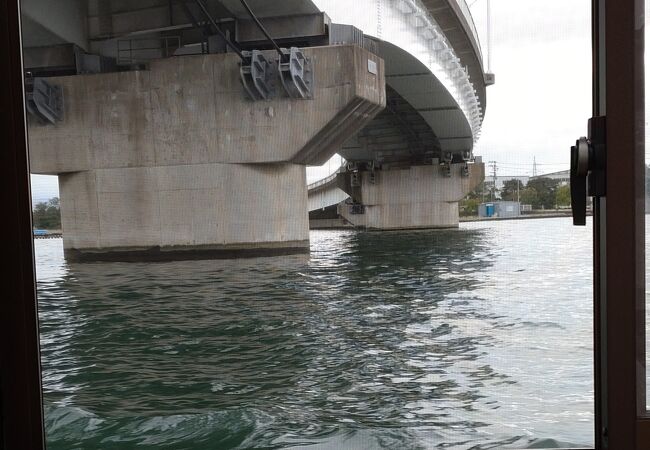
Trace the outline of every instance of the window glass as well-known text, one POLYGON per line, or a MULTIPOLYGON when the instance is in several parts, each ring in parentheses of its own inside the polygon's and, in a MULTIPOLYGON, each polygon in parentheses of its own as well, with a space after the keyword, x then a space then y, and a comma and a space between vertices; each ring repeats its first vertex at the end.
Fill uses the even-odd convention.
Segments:
POLYGON ((591 37, 589 4, 583 1, 455 0, 325 0, 277 2, 228 0, 66 1, 24 0, 22 13, 47 448, 451 448, 585 448, 593 445, 592 271, 592 226, 572 227, 568 182, 569 146, 585 132, 591 109, 591 37), (250 17, 251 11, 264 24, 262 31, 250 17))

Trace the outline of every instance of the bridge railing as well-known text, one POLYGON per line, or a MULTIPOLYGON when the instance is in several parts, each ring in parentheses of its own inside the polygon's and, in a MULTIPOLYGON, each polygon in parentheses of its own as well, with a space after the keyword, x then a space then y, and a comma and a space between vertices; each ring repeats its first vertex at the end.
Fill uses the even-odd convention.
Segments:
POLYGON ((478 33, 471 11, 468 4, 467 4, 466 0, 455 0, 459 6, 469 26, 477 46, 478 48, 479 56, 483 62, 482 50, 478 33))
MULTIPOLYGON (((417 28, 416 32, 419 36, 420 51, 417 44, 413 46, 413 41, 407 41, 398 28, 395 31, 394 44, 406 48, 413 48, 409 52, 430 68, 434 74, 454 97, 469 122, 475 142, 480 135, 482 111, 477 92, 469 78, 467 67, 463 66, 444 30, 438 23, 427 6, 420 0, 402 0, 396 2, 394 10, 403 16, 403 22, 406 27, 411 27, 413 16, 419 17, 423 26, 417 28)), ((469 15, 468 23, 474 24, 469 8, 463 0, 447 0, 456 4, 463 13, 469 15), (459 2, 463 2, 465 8, 461 7, 459 2)), ((482 57, 477 46, 478 57, 482 64, 482 57)), ((454 5, 450 4, 450 8, 454 9, 454 5)))
POLYGON ((308 185, 308 191, 310 191, 316 189, 320 187, 328 184, 335 180, 337 176, 340 171, 340 169, 328 176, 322 179, 312 183, 308 185))

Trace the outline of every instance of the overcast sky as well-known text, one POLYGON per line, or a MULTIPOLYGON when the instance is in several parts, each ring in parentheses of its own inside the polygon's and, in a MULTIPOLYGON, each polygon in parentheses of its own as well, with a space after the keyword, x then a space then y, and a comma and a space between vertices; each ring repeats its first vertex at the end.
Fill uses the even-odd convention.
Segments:
POLYGON ((583 0, 547 0, 543 2, 528 0, 491 0, 492 39, 489 47, 486 38, 487 0, 479 0, 473 4, 472 10, 481 38, 484 55, 491 54, 491 70, 496 76, 496 85, 488 87, 486 112, 482 136, 475 149, 475 154, 482 156, 485 162, 497 161, 498 175, 532 175, 534 169, 533 162, 537 161, 537 174, 569 169, 569 149, 578 137, 586 134, 587 121, 591 114, 591 43, 590 4, 583 0))
MULTIPOLYGON (((476 145, 475 154, 482 156, 485 162, 496 160, 498 175, 531 175, 536 161, 538 174, 568 169, 569 148, 579 136, 586 134, 587 121, 591 112, 591 33, 590 4, 584 0, 548 0, 541 2, 530 0, 491 0, 490 16, 491 24, 491 46, 487 41, 487 0, 468 0, 479 33, 487 71, 488 52, 490 56, 490 69, 496 76, 496 84, 487 88, 487 108, 480 141, 476 145)), ((328 173, 327 167, 307 169, 309 181, 323 177, 328 173)))
MULTIPOLYGON (((482 136, 475 149, 475 154, 482 156, 485 162, 497 161, 498 175, 532 175, 533 161, 537 160, 537 174, 568 169, 569 148, 579 136, 586 134, 587 121, 591 114, 591 57, 590 2, 583 0, 491 0, 491 46, 486 42, 487 0, 468 0, 480 35, 485 61, 490 52, 491 70, 496 76, 496 84, 487 89, 487 104, 482 136)), ((33 176, 33 199, 38 200, 58 195, 56 178, 33 176)), ((313 181, 326 175, 338 165, 336 161, 322 167, 308 169, 308 181, 313 181)))

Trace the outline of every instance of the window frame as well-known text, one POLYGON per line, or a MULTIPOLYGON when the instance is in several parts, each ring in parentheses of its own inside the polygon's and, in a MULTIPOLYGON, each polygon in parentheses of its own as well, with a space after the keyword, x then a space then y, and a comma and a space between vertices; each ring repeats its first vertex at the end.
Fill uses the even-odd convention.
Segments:
POLYGON ((606 115, 607 151, 607 197, 596 202, 594 212, 594 329, 596 416, 596 449, 650 449, 650 422, 646 410, 645 281, 645 180, 644 141, 645 137, 644 84, 644 0, 595 0, 593 4, 594 44, 594 116, 606 115))
POLYGON ((0 300, 0 448, 13 449, 44 449, 43 415, 36 290, 31 215, 31 199, 27 153, 27 136, 22 68, 22 52, 20 18, 20 2, 16 0, 0 1, 0 68, 0 129, 0 194, 6 211, 0 223, 4 264, 0 277, 4 292, 0 300))
MULTIPOLYGON (((594 347, 595 355, 596 449, 635 449, 650 448, 650 417, 646 411, 645 284, 644 138, 643 25, 638 18, 643 18, 644 0, 592 0, 594 36, 594 115, 607 115, 608 173, 607 198, 596 202, 594 216, 594 347)), ((6 0, 0 4, 0 67, 4 68, 0 73, 0 135, 3 142, 0 163, 0 188, 6 215, 0 223, 3 239, 3 256, 8 263, 0 275, 4 292, 0 304, 0 448, 44 449, 44 437, 37 307, 26 125, 25 118, 19 0, 6 0)))

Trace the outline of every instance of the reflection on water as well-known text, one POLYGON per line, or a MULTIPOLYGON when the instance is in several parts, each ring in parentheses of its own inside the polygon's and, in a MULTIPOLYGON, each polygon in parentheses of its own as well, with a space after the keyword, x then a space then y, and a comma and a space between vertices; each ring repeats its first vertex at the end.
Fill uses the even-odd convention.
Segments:
POLYGON ((89 448, 224 448, 417 448, 443 447, 456 449, 540 446, 586 446, 592 443, 591 269, 590 230, 573 228, 567 218, 462 225, 461 230, 416 232, 312 232, 312 255, 224 261, 194 261, 148 264, 65 264, 60 240, 36 241, 48 447, 52 449, 89 448))

